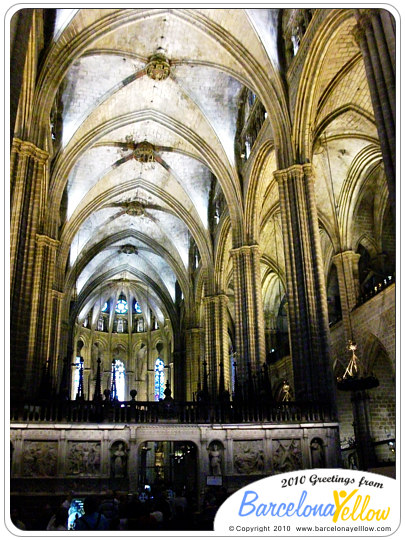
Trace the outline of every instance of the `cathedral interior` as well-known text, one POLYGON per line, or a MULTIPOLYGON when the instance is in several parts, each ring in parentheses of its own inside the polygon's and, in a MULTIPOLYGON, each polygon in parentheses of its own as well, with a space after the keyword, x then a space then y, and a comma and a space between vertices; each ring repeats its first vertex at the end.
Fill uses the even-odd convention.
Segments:
POLYGON ((395 477, 396 228, 395 211, 396 36, 394 15, 385 9, 328 8, 304 9, 148 8, 19 9, 10 18, 10 434, 10 504, 28 512, 25 518, 35 528, 35 508, 74 491, 77 497, 108 492, 139 494, 156 488, 193 494, 193 512, 201 512, 208 492, 230 493, 264 476, 311 468, 356 468, 395 477))

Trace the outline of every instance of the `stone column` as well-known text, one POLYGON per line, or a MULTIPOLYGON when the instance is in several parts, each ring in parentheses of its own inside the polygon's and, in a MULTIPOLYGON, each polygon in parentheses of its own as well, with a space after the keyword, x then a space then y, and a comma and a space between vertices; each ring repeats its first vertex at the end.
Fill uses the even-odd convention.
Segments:
POLYGON ((219 295, 208 296, 204 298, 204 303, 205 315, 204 319, 205 325, 205 358, 207 365, 209 380, 209 390, 212 399, 216 399, 219 386, 220 364, 222 362, 224 366, 225 378, 225 388, 229 389, 230 385, 229 376, 230 375, 228 341, 227 324, 228 320, 227 309, 228 297, 224 294, 217 294, 219 295))
POLYGON ((59 356, 60 344, 61 322, 62 324, 61 316, 62 304, 64 295, 65 294, 55 290, 51 290, 51 317, 50 330, 49 353, 49 358, 51 362, 51 369, 52 367, 51 376, 52 381, 55 390, 57 390, 61 374, 62 374, 63 364, 62 360, 59 356))
POLYGON ((395 126, 396 114, 395 105, 396 101, 395 62, 395 23, 393 18, 387 11, 380 9, 355 9, 357 24, 354 28, 353 34, 360 48, 363 58, 380 142, 387 181, 391 206, 395 216, 395 178, 396 156, 396 135, 395 126))
POLYGON ((26 370, 29 346, 31 310, 31 303, 33 290, 34 268, 36 264, 36 247, 38 229, 42 219, 45 205, 48 154, 30 142, 14 139, 12 144, 11 159, 11 211, 10 234, 10 269, 11 297, 10 302, 11 324, 10 348, 11 352, 11 399, 18 399, 22 395, 25 376, 30 381, 30 376, 25 374, 26 370))
POLYGON ((351 328, 350 313, 357 303, 360 291, 358 272, 358 263, 361 255, 349 250, 336 254, 332 259, 332 260, 336 267, 337 271, 339 290, 341 301, 342 317, 345 330, 346 339, 353 339, 351 328))
POLYGON ((236 357, 238 380, 242 386, 249 382, 249 371, 254 377, 265 361, 265 330, 261 284, 260 261, 259 245, 250 245, 230 250, 233 258, 235 302, 236 357))
POLYGON ((328 403, 335 407, 335 387, 332 374, 325 280, 321 254, 318 219, 315 200, 313 172, 310 164, 292 166, 274 173, 279 187, 279 191, 287 285, 287 292, 292 361, 294 370, 295 398, 298 402, 307 400, 328 403))
POLYGON ((193 399, 193 395, 197 391, 198 383, 201 383, 200 376, 200 328, 191 328, 186 331, 186 399, 191 401, 193 399))
POLYGON ((54 278, 56 255, 59 242, 44 235, 37 235, 35 254, 34 271, 31 294, 31 307, 32 311, 29 329, 29 338, 26 362, 26 393, 34 396, 38 389, 41 373, 44 363, 50 359, 50 349, 52 310, 52 287, 54 278))
POLYGON ((370 419, 369 396, 366 390, 359 390, 351 392, 351 397, 353 412, 353 426, 355 435, 357 454, 358 454, 360 470, 366 471, 370 468, 375 466, 377 461, 370 430, 370 419))

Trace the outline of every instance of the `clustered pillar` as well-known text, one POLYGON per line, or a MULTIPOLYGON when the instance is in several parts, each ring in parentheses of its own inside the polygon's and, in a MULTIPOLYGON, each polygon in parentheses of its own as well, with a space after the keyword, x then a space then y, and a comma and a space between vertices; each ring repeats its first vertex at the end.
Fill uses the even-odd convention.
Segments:
POLYGON ((395 22, 392 16, 388 11, 381 9, 355 9, 357 24, 354 29, 354 36, 359 45, 363 58, 380 142, 387 181, 391 206, 395 216, 395 192, 396 142, 395 121, 396 117, 395 74, 395 22))
POLYGON ((201 386, 200 363, 200 334, 201 336, 200 328, 194 327, 196 328, 189 328, 186 332, 186 357, 187 361, 186 368, 186 400, 192 400, 199 383, 201 386))
POLYGON ((251 378, 257 376, 265 361, 265 329, 261 285, 260 262, 260 253, 258 244, 236 248, 232 250, 234 278, 235 302, 236 357, 238 380, 242 389, 252 382, 251 378))
POLYGON ((351 328, 350 319, 350 313, 357 303, 359 298, 360 291, 358 273, 358 266, 360 255, 351 250, 349 250, 336 254, 332 259, 332 260, 336 267, 337 271, 339 290, 341 301, 342 317, 345 330, 346 339, 353 339, 351 328))
POLYGON ((228 339, 228 317, 227 310, 228 298, 224 293, 205 297, 204 301, 205 317, 205 360, 207 365, 209 380, 209 391, 212 398, 216 397, 219 389, 220 369, 220 364, 223 363, 225 378, 225 388, 229 388, 229 375, 230 371, 229 362, 228 339))
POLYGON ((315 201, 313 171, 310 164, 292 166, 274 173, 279 187, 279 192, 286 270, 288 310, 290 328, 291 350, 294 373, 295 399, 299 401, 316 401, 335 406, 335 388, 332 374, 325 281, 321 256, 318 221, 315 201))
POLYGON ((17 399, 34 387, 32 374, 41 368, 33 366, 32 347, 28 342, 33 339, 31 327, 32 304, 35 272, 39 280, 38 256, 42 257, 44 246, 43 242, 37 234, 44 212, 44 199, 46 191, 48 154, 30 142, 14 139, 11 154, 11 176, 13 180, 11 190, 12 208, 10 230, 10 254, 11 312, 14 316, 11 327, 10 347, 13 352, 13 368, 11 372, 11 392, 12 398, 17 399))

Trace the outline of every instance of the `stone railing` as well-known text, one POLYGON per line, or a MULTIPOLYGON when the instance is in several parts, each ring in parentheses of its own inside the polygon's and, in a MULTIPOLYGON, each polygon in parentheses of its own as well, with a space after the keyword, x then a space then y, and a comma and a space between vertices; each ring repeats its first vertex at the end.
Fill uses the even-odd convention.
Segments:
POLYGON ((157 402, 143 402, 134 400, 122 402, 112 402, 106 400, 99 402, 80 400, 67 401, 55 400, 43 400, 35 402, 17 404, 11 407, 11 422, 35 423, 39 422, 64 423, 133 423, 137 424, 164 423, 194 424, 205 423, 211 424, 264 422, 276 424, 337 421, 329 406, 323 406, 318 403, 309 403, 279 402, 266 403, 258 399, 256 403, 239 405, 234 402, 217 403, 179 402, 170 399, 157 402))

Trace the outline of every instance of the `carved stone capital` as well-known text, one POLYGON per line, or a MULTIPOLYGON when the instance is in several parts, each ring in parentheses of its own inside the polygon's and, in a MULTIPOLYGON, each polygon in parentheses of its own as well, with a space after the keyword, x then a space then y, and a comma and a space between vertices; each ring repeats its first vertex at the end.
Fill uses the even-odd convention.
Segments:
POLYGON ((34 144, 30 142, 21 140, 17 138, 14 138, 12 144, 12 152, 18 153, 20 155, 33 158, 42 164, 45 165, 49 157, 49 153, 39 148, 34 144))

